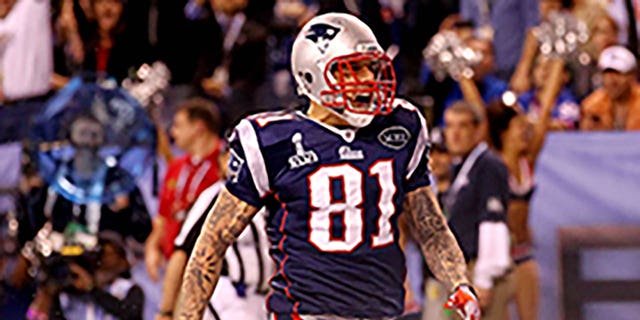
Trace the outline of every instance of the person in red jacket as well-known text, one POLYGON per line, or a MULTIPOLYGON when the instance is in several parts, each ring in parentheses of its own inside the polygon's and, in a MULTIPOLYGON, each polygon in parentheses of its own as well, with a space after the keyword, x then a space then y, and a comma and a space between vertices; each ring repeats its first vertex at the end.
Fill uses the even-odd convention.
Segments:
POLYGON ((201 98, 194 98, 184 102, 177 110, 171 130, 171 134, 177 147, 184 151, 185 155, 172 161, 168 166, 160 194, 158 215, 153 222, 153 230, 145 244, 145 265, 148 273, 152 280, 157 281, 159 267, 164 259, 169 257, 173 251, 173 244, 187 212, 202 191, 214 183, 219 179, 219 166, 217 160, 220 148, 219 132, 220 128, 220 115, 218 109, 213 103, 201 98))

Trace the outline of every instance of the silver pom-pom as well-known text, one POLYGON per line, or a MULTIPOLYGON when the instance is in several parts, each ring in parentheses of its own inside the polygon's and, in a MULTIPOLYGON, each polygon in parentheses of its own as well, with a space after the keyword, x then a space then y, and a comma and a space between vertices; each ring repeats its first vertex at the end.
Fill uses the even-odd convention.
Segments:
POLYGON ((589 39, 589 34, 587 25, 569 12, 561 12, 557 11, 551 13, 548 20, 542 23, 534 29, 534 33, 540 44, 540 53, 551 58, 558 58, 568 60, 572 60, 579 59, 582 47, 589 39))
POLYGON ((442 81, 448 75, 457 80, 461 77, 470 78, 473 76, 473 72, 472 67, 480 61, 482 57, 480 53, 465 45, 454 32, 448 31, 443 31, 433 36, 426 48, 423 51, 423 57, 433 73, 437 80, 442 81))
POLYGON ((128 78, 123 81, 122 86, 125 89, 144 106, 146 107, 151 103, 157 103, 158 101, 162 101, 161 92, 169 86, 169 81, 171 77, 171 72, 165 64, 159 61, 155 61, 152 65, 144 64, 137 70, 134 79, 128 78))

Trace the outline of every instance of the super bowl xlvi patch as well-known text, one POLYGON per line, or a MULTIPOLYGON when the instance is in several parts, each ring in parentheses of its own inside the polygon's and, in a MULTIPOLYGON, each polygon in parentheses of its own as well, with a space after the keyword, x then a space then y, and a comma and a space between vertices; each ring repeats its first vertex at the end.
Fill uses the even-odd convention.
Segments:
POLYGON ((378 139, 382 145, 391 149, 399 150, 406 146, 411 137, 410 132, 405 128, 401 126, 392 126, 385 129, 378 135, 378 139))
POLYGON ((228 178, 232 183, 236 183, 238 181, 238 177, 246 161, 240 157, 233 149, 230 149, 230 153, 228 163, 228 167, 227 172, 228 178))
POLYGON ((314 151, 310 150, 304 150, 302 142, 303 137, 301 133, 297 131, 292 137, 292 142, 295 148, 296 154, 290 157, 289 157, 288 161, 291 169, 294 169, 303 166, 318 162, 318 157, 314 151))

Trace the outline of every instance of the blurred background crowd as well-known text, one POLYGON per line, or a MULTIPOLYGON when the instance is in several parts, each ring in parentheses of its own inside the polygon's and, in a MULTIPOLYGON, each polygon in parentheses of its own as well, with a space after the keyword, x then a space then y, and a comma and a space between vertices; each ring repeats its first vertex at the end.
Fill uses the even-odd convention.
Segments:
MULTIPOLYGON (((495 188, 504 201, 511 238, 509 273, 497 276, 491 303, 498 309, 514 304, 512 318, 540 320, 541 271, 533 256, 535 240, 529 224, 530 201, 543 187, 533 182, 539 156, 549 132, 582 135, 584 131, 625 131, 640 130, 640 90, 637 67, 640 0, 129 0, 0 0, 0 271, 0 319, 40 318, 51 311, 49 318, 85 319, 90 312, 93 319, 155 319, 166 301, 162 291, 164 275, 183 221, 201 192, 224 176, 218 158, 224 154, 224 134, 240 117, 253 112, 303 106, 304 100, 297 97, 290 71, 290 47, 300 26, 317 14, 332 11, 349 12, 365 20, 394 59, 398 81, 398 93, 420 104, 432 128, 432 170, 437 191, 447 212, 482 210, 485 204, 460 191, 455 179, 464 169, 458 159, 485 145, 506 165, 507 173, 492 175, 464 172, 481 190, 495 188), (459 48, 471 48, 474 57, 461 58, 462 68, 457 73, 445 57, 436 55, 436 63, 428 61, 435 49, 436 34, 459 48), (577 20, 575 38, 560 40, 567 45, 578 42, 580 47, 568 53, 558 49, 552 32, 544 34, 545 26, 553 28, 577 20), (485 136, 486 143, 474 139, 485 136)), ((424 310, 424 319, 439 319, 438 297, 443 295, 413 255, 420 255, 407 237, 409 277, 407 311, 424 310)), ((464 239, 458 239, 471 262, 477 252, 477 239, 465 249, 464 239)), ((465 229, 452 219, 453 229, 465 229)))

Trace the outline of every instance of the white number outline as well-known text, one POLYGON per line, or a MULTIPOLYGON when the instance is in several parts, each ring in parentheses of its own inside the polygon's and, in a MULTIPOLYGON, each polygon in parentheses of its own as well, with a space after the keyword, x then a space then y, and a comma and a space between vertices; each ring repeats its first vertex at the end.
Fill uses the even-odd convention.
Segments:
POLYGON ((373 163, 369 168, 370 176, 378 177, 376 178, 380 192, 377 202, 378 210, 380 214, 377 220, 377 232, 371 235, 372 247, 379 248, 387 246, 393 243, 395 237, 393 228, 391 224, 391 219, 396 212, 395 204, 393 201, 397 188, 394 182, 394 171, 393 160, 389 159, 381 159, 373 163))

